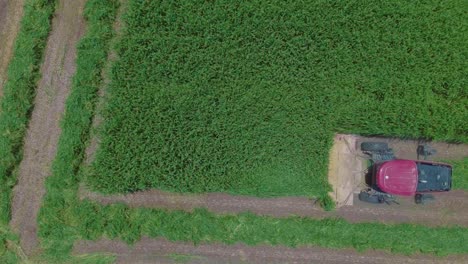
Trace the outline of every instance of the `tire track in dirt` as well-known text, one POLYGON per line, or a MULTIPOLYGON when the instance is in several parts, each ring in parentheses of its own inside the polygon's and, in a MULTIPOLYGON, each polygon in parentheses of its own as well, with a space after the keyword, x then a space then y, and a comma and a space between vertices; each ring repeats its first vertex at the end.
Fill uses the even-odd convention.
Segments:
POLYGON ((52 28, 45 51, 45 59, 41 69, 42 77, 37 88, 37 92, 34 102, 34 107, 25 139, 23 159, 20 164, 18 182, 13 191, 12 212, 11 224, 14 231, 20 233, 20 243, 27 256, 35 253, 38 245, 37 230, 37 217, 42 199, 45 193, 45 179, 50 173, 50 167, 56 153, 58 140, 61 131, 59 122, 64 111, 65 103, 71 87, 72 77, 75 73, 76 45, 84 32, 85 22, 82 16, 85 0, 76 0, 72 1, 60 0, 52 24, 52 28))
POLYGON ((0 96, 2 96, 4 83, 6 82, 7 76, 7 69, 11 58, 13 53, 15 40, 18 32, 20 28, 20 23, 23 13, 23 0, 0 0, 0 96))
POLYGON ((432 226, 443 226, 458 225, 468 227, 468 193, 460 191, 436 194, 436 201, 423 205, 416 205, 411 198, 399 198, 400 205, 370 204, 361 202, 355 197, 355 206, 345 206, 329 212, 323 210, 318 204, 314 204, 313 200, 303 197, 262 198, 243 196, 237 196, 220 193, 213 193, 196 195, 171 193, 158 190, 152 190, 123 195, 103 195, 89 191, 81 186, 80 191, 80 199, 89 199, 106 205, 116 203, 122 203, 134 208, 161 208, 191 212, 196 208, 205 208, 213 213, 222 214, 234 214, 248 211, 260 215, 279 217, 287 217, 293 215, 321 219, 329 217, 340 217, 350 222, 356 223, 364 222, 401 223, 411 223, 432 226))
POLYGON ((405 256, 381 251, 371 250, 361 253, 351 249, 330 249, 313 246, 306 246, 294 248, 290 248, 283 246, 247 246, 243 244, 228 245, 218 244, 201 244, 196 246, 191 243, 181 242, 176 243, 163 239, 151 239, 145 237, 131 247, 124 242, 115 240, 81 241, 76 242, 73 251, 75 255, 103 252, 117 255, 117 263, 177 263, 172 256, 179 254, 186 257, 182 263, 317 263, 334 264, 349 263, 370 264, 379 263, 383 264, 388 263, 467 263, 468 257, 464 255, 440 258, 428 255, 419 255, 405 256))

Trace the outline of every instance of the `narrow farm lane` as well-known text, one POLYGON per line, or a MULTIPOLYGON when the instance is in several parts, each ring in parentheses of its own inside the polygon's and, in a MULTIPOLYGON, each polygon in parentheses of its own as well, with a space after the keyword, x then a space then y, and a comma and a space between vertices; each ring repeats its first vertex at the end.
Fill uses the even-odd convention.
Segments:
POLYGON ((0 97, 3 93, 3 86, 7 78, 7 69, 11 58, 13 53, 14 45, 15 40, 20 27, 20 23, 23 12, 23 0, 0 0, 0 97))
POLYGON ((458 225, 468 227, 468 204, 464 201, 468 201, 468 193, 461 191, 437 194, 436 199, 433 203, 417 206, 411 198, 399 198, 400 205, 370 204, 361 202, 355 197, 355 205, 342 207, 330 212, 326 212, 317 204, 313 200, 303 197, 262 198, 243 196, 237 196, 219 193, 214 193, 199 195, 178 194, 156 190, 152 190, 124 195, 103 195, 90 192, 81 187, 80 192, 81 199, 89 199, 104 204, 123 203, 131 207, 162 208, 178 210, 191 211, 196 208, 205 208, 210 211, 219 214, 229 214, 249 211, 256 214, 278 217, 286 217, 294 215, 321 219, 328 217, 341 217, 351 222, 410 223, 432 226, 443 226, 458 225))
POLYGON ((466 263, 468 258, 464 256, 437 257, 428 255, 421 255, 405 256, 379 251, 368 251, 360 253, 350 249, 330 249, 310 246, 306 247, 290 248, 282 246, 248 246, 241 244, 230 245, 214 244, 202 244, 195 246, 190 243, 177 243, 168 241, 164 239, 157 239, 144 238, 131 247, 122 241, 110 240, 100 240, 95 242, 85 241, 76 242, 73 253, 77 255, 96 253, 109 253, 117 255, 117 263, 179 263, 178 259, 183 258, 183 263, 298 263, 319 263, 330 264, 353 263, 363 264, 386 263, 425 263, 466 263))
POLYGON ((55 156, 60 130, 59 122, 64 111, 65 102, 70 90, 72 78, 75 72, 76 44, 84 33, 85 23, 82 14, 86 0, 65 1, 61 0, 58 5, 55 16, 52 22, 52 30, 45 51, 45 59, 41 70, 42 76, 37 89, 37 93, 34 103, 34 107, 25 140, 23 160, 20 165, 18 182, 14 189, 12 208, 12 217, 11 224, 14 230, 20 234, 21 246, 27 255, 34 254, 38 244, 37 231, 37 217, 42 199, 45 193, 44 179, 50 174, 50 166, 55 156))

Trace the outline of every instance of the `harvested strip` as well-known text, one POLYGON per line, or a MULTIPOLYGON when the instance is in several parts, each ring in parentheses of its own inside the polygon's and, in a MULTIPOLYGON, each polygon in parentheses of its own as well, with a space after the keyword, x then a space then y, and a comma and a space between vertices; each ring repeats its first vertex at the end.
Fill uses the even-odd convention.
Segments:
POLYGON ((34 103, 34 108, 25 140, 24 147, 24 156, 19 169, 19 179, 14 191, 11 226, 20 234, 21 246, 28 255, 33 254, 38 244, 37 231, 37 216, 45 190, 44 183, 45 179, 50 173, 50 165, 56 153, 57 144, 60 133, 59 121, 64 110, 65 102, 70 90, 72 76, 75 72, 76 44, 84 32, 85 24, 82 16, 85 0, 71 1, 61 0, 55 17, 52 23, 52 29, 45 52, 45 60, 41 70, 42 78, 37 89, 37 93, 34 103))
POLYGON ((3 93, 3 85, 7 78, 6 73, 8 65, 13 53, 14 42, 20 27, 20 21, 23 14, 23 0, 0 0, 0 97, 3 93))
POLYGON ((168 257, 178 254, 185 256, 188 263, 330 263, 358 263, 362 264, 367 263, 459 263, 466 263, 468 260, 467 256, 453 256, 442 258, 438 258, 433 256, 423 255, 406 256, 393 254, 381 251, 368 251, 360 253, 350 249, 329 249, 309 246, 305 247, 291 248, 280 246, 248 246, 241 244, 230 245, 216 244, 203 244, 196 246, 190 243, 177 243, 162 239, 143 238, 134 245, 130 246, 121 241, 103 239, 95 242, 89 241, 79 241, 74 245, 73 254, 110 253, 117 255, 117 263, 171 263, 168 257))
POLYGON ((361 202, 354 196, 356 206, 344 206, 334 211, 329 212, 325 211, 311 199, 300 197, 270 198, 261 198, 214 193, 198 195, 187 195, 153 190, 124 195, 103 195, 85 190, 85 188, 80 188, 80 198, 96 201, 103 204, 122 203, 135 208, 141 207, 150 208, 164 208, 177 210, 192 211, 196 208, 205 208, 212 212, 222 214, 231 214, 249 211, 256 214, 278 217, 284 217, 295 215, 322 219, 326 217, 341 217, 351 222, 371 222, 424 224, 430 226, 446 226, 453 225, 468 226, 468 194, 463 191, 458 191, 436 194, 436 199, 432 204, 416 205, 411 198, 399 198, 400 205, 370 204, 361 202))

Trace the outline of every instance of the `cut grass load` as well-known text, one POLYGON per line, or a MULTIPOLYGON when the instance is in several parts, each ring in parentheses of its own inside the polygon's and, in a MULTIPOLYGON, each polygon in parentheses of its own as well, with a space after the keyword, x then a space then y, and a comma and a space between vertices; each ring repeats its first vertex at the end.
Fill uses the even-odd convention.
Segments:
POLYGON ((438 1, 420 2, 396 1, 375 3, 320 1, 143 1, 131 0, 123 20, 126 26, 116 51, 120 58, 113 67, 107 104, 103 112, 105 122, 102 127, 100 148, 86 178, 88 184, 102 193, 122 193, 154 188, 178 192, 223 192, 261 196, 316 196, 327 202, 329 187, 327 181, 328 154, 334 132, 343 132, 468 142, 468 100, 467 91, 468 61, 464 55, 468 35, 461 33, 468 20, 460 1, 448 1, 441 5, 438 1))

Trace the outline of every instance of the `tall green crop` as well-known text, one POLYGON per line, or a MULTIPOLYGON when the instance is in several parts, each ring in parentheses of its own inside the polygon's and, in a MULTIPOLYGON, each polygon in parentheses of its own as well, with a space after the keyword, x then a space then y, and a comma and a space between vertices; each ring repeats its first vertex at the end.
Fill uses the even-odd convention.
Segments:
POLYGON ((468 65, 465 54, 468 35, 459 31, 468 19, 458 1, 445 2, 443 6, 435 1, 425 3, 400 1, 374 3, 318 1, 231 1, 130 1, 128 11, 123 20, 126 25, 117 50, 120 58, 113 68, 101 136, 102 141, 87 181, 95 189, 106 193, 127 192, 155 188, 179 192, 224 192, 262 196, 281 196, 294 195, 327 197, 327 160, 333 134, 339 132, 446 140, 468 142, 468 102, 467 91, 468 65))

